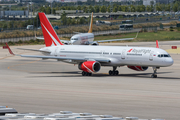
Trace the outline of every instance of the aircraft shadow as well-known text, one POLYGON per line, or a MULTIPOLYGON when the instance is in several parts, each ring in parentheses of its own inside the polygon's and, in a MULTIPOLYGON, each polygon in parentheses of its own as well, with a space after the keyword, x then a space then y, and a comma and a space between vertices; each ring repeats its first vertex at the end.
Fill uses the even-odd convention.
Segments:
MULTIPOLYGON (((120 74, 117 76, 113 76, 109 76, 109 74, 101 73, 96 73, 91 76, 82 76, 80 71, 71 71, 69 72, 31 72, 31 74, 45 74, 46 76, 34 76, 32 77, 118 77, 118 76, 121 77, 131 77, 146 78, 150 78, 150 77, 152 73, 140 73, 124 74, 120 74), (63 75, 52 75, 51 74, 61 74, 63 75), (47 76, 48 73, 49 75, 50 73, 50 75, 51 76, 47 76)), ((174 77, 158 77, 155 79, 172 79, 176 80, 174 79, 180 80, 180 78, 174 77)), ((166 74, 171 73, 173 72, 158 72, 158 74, 166 74)))

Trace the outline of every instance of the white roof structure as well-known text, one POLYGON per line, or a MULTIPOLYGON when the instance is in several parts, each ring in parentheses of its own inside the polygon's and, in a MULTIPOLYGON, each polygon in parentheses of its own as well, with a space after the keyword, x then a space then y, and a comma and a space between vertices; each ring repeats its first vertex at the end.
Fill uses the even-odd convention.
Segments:
POLYGON ((0 120, 165 120, 163 119, 140 119, 137 117, 124 117, 126 118, 118 117, 114 117, 111 115, 100 115, 83 112, 81 113, 74 113, 70 111, 60 111, 59 113, 45 114, 26 113, 17 113, 17 111, 13 108, 8 108, 5 106, 0 106, 0 120))

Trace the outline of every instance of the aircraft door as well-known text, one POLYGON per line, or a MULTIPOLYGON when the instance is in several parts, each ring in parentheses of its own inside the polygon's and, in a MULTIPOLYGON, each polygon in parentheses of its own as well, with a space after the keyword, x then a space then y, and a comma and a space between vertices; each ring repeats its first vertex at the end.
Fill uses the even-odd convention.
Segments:
POLYGON ((154 51, 151 51, 149 58, 150 61, 153 61, 153 55, 154 51))
POLYGON ((122 52, 121 58, 124 59, 125 59, 126 54, 126 50, 125 48, 122 52))

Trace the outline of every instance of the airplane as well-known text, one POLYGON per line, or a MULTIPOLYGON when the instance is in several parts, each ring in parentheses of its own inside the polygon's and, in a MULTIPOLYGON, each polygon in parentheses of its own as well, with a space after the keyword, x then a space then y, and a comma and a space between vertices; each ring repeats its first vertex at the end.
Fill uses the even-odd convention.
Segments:
POLYGON ((44 55, 22 55, 14 54, 11 50, 7 43, 5 47, 9 50, 10 54, 23 57, 31 58, 52 59, 53 59, 67 63, 74 64, 78 64, 78 68, 83 71, 82 72, 82 76, 91 76, 93 72, 94 73, 98 72, 101 68, 101 66, 108 66, 113 67, 113 70, 109 70, 109 75, 118 75, 119 73, 117 69, 117 67, 127 66, 130 69, 137 71, 145 71, 149 68, 147 67, 152 67, 153 69, 153 73, 150 77, 155 78, 157 77, 157 70, 161 67, 167 67, 172 65, 174 61, 171 57, 166 51, 159 48, 158 41, 156 41, 157 48, 145 47, 140 47, 118 46, 95 46, 73 45, 65 45, 61 42, 53 28, 44 13, 39 13, 39 16, 42 28, 43 34, 45 38, 45 45, 47 46, 38 50, 30 49, 25 49, 28 50, 37 51, 42 53, 44 55))
MULTIPOLYGON (((114 39, 104 40, 94 41, 94 34, 92 33, 93 19, 93 14, 92 12, 91 19, 91 20, 88 33, 79 33, 77 32, 78 34, 73 35, 70 40, 71 41, 66 40, 62 40, 60 41, 67 45, 71 44, 74 45, 99 45, 99 43, 108 42, 117 41, 132 40, 136 38, 137 38, 138 32, 135 38, 130 38, 114 39)), ((37 39, 44 40, 44 38, 40 37, 36 37, 36 33, 35 35, 36 40, 37 39)))

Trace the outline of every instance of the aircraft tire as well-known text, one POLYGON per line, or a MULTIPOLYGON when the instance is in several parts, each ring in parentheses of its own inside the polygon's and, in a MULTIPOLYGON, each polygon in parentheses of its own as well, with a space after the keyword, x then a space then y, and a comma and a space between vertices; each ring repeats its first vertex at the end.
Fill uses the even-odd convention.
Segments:
POLYGON ((113 75, 113 71, 109 70, 109 75, 113 75))
POLYGON ((115 71, 115 75, 118 75, 119 73, 119 71, 115 71))
POLYGON ((86 74, 86 72, 82 71, 82 76, 85 76, 86 74))
POLYGON ((152 74, 151 77, 152 78, 157 78, 157 75, 152 74))

